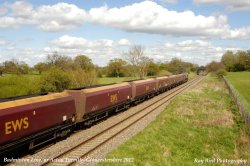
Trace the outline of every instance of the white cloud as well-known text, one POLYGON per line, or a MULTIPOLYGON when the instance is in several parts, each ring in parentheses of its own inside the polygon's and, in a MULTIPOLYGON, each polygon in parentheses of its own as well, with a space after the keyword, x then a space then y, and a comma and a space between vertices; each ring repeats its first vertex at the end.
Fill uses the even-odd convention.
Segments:
POLYGON ((17 20, 18 19, 16 19, 12 17, 4 16, 5 17, 0 17, 0 28, 10 28, 17 27, 19 24, 17 20))
MULTIPOLYGON (((92 41, 79 37, 76 37, 65 35, 57 39, 50 42, 61 48, 78 49, 85 48, 89 48, 106 47, 112 47, 114 46, 114 42, 113 40, 105 39, 94 40, 92 41)), ((125 38, 124 40, 126 40, 125 38)))
POLYGON ((177 3, 179 1, 177 0, 160 0, 161 2, 168 3, 177 3))
POLYGON ((174 4, 175 4, 179 1, 177 0, 151 0, 156 2, 157 2, 157 1, 161 3, 164 3, 169 4, 167 3, 174 4))
POLYGON ((23 1, 15 1, 17 2, 12 3, 14 4, 8 3, 4 5, 12 11, 11 15, 17 17, 30 17, 33 13, 34 12, 33 9, 32 5, 30 3, 23 1))
POLYGON ((231 50, 236 51, 234 50, 238 50, 241 48, 227 48, 216 46, 209 42, 204 40, 186 40, 181 42, 173 43, 166 43, 163 45, 158 45, 154 46, 149 50, 149 54, 151 57, 156 59, 156 60, 161 62, 168 61, 175 57, 182 59, 182 60, 194 63, 201 65, 205 65, 213 60, 218 61, 220 61, 222 54, 227 50, 231 50))
MULTIPOLYGON (((123 58, 122 53, 128 49, 131 42, 127 39, 114 40, 106 39, 91 40, 80 37, 76 37, 67 35, 65 35, 49 42, 47 46, 43 49, 25 48, 20 48, 13 46, 6 47, 6 49, 2 50, 3 57, 0 59, 0 63, 8 59, 14 58, 19 60, 24 61, 30 65, 34 65, 35 63, 40 62, 45 60, 47 55, 55 51, 56 51, 60 54, 69 56, 73 58, 77 55, 82 54, 89 56, 93 61, 96 65, 105 66, 108 62, 108 61, 114 58, 123 58)), ((173 58, 176 57, 189 62, 196 63, 200 65, 204 65, 214 60, 219 61, 223 53, 227 50, 231 50, 235 51, 243 49, 230 46, 215 46, 210 42, 206 40, 186 40, 181 42, 172 43, 168 42, 163 44, 153 45, 147 46, 145 51, 147 56, 154 59, 158 62, 162 62, 169 61, 173 58)), ((5 44, 5 41, 0 40, 0 44, 5 44)))
POLYGON ((94 63, 98 63, 97 64, 102 66, 106 65, 109 60, 114 58, 116 57, 120 57, 121 55, 122 50, 119 48, 122 46, 127 46, 130 44, 129 40, 124 38, 117 41, 107 39, 89 40, 81 37, 77 37, 65 35, 57 39, 53 40, 48 44, 50 45, 43 50, 46 54, 50 53, 54 51, 59 51, 57 52, 62 53, 71 57, 73 57, 79 54, 84 54, 90 56, 94 63))
MULTIPOLYGON (((90 57, 93 61, 95 63, 102 66, 106 65, 109 60, 115 58, 121 58, 123 49, 119 49, 120 46, 124 46, 124 44, 128 44, 131 42, 127 39, 122 39, 115 41, 109 39, 89 40, 84 38, 65 35, 50 42, 50 45, 44 49, 45 54, 52 53, 50 52, 57 51, 65 55, 72 57, 74 57, 79 54, 84 54, 90 57)), ((219 61, 222 55, 226 50, 226 48, 215 46, 211 43, 205 40, 187 40, 174 43, 165 43, 165 44, 149 46, 146 50, 146 55, 155 60, 161 62, 169 61, 175 57, 182 59, 182 60, 204 65, 209 62, 213 60, 219 61)), ((229 48, 232 50, 239 50, 236 48, 229 48)), ((129 45, 126 45, 126 49, 127 49, 129 45)))
POLYGON ((226 6, 227 9, 231 11, 249 11, 250 9, 250 1, 248 0, 194 0, 195 3, 200 4, 217 4, 226 6))
POLYGON ((66 30, 81 26, 85 21, 87 17, 86 12, 83 10, 72 4, 63 3, 59 3, 51 6, 42 6, 37 9, 33 17, 40 22, 39 27, 41 30, 48 31, 57 31, 66 30))
POLYGON ((91 22, 98 24, 107 25, 121 29, 126 31, 137 32, 178 36, 200 36, 216 38, 229 38, 250 39, 250 32, 245 31, 244 35, 241 35, 241 31, 244 29, 239 29, 231 30, 228 24, 227 17, 222 15, 218 16, 210 16, 196 15, 191 11, 185 11, 181 12, 171 11, 161 6, 154 2, 150 1, 146 1, 139 3, 137 3, 119 8, 109 8, 105 6, 98 8, 92 8, 89 12, 91 22), (240 33, 234 33, 238 31, 240 33))
POLYGON ((119 45, 123 46, 127 46, 131 45, 131 44, 128 39, 122 38, 124 39, 120 39, 118 42, 119 45))
MULTIPOLYGON (((194 36, 211 38, 234 39, 250 39, 250 27, 244 27, 236 29, 232 29, 228 23, 227 17, 222 15, 216 16, 211 16, 197 15, 193 12, 188 10, 182 12, 172 11, 165 8, 152 1, 145 1, 118 8, 108 8, 108 6, 104 6, 97 8, 92 8, 88 11, 86 11, 73 4, 63 3, 59 3, 52 5, 43 5, 35 8, 29 3, 25 1, 17 1, 13 3, 6 3, 1 6, 3 15, 0 15, 0 28, 15 28, 24 25, 36 25, 40 30, 54 32, 61 31, 65 31, 80 27, 86 22, 97 24, 106 25, 118 28, 125 31, 146 33, 151 34, 156 34, 178 36, 194 36)), ((208 3, 217 2, 216 0, 194 0, 198 3, 208 3)), ((218 2, 226 2, 222 0, 218 2)))
POLYGON ((17 59, 19 61, 23 61, 27 63, 32 66, 34 63, 43 61, 44 59, 45 58, 40 58, 36 55, 41 54, 41 50, 36 49, 27 47, 21 48, 10 46, 12 47, 8 47, 2 50, 2 58, 0 59, 0 63, 6 61, 4 60, 17 59))
POLYGON ((3 10, 10 10, 9 14, 4 16, 0 17, 0 28, 10 28, 17 27, 21 25, 37 25, 40 30, 45 31, 63 31, 78 27, 82 25, 87 19, 87 15, 85 10, 78 8, 75 4, 62 3, 58 3, 54 5, 44 5, 39 7, 35 9, 33 7, 30 3, 23 1, 17 1, 13 3, 7 3, 2 6, 3 10))

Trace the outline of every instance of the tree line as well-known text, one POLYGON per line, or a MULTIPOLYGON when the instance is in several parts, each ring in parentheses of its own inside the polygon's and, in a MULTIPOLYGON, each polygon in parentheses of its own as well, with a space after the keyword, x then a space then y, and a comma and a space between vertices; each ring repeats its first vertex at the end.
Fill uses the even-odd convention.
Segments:
POLYGON ((243 71, 250 71, 250 50, 244 51, 241 50, 234 53, 232 51, 228 51, 224 53, 221 59, 221 63, 224 65, 226 70, 230 72, 243 71))
POLYGON ((226 72, 235 72, 246 71, 250 71, 250 50, 245 51, 241 50, 238 50, 238 51, 234 53, 233 51, 226 51, 222 56, 220 62, 213 61, 206 65, 205 70, 208 72, 214 73, 219 77, 223 77, 221 76, 226 75, 226 72))
POLYGON ((84 55, 79 55, 74 58, 67 56, 61 55, 57 52, 55 52, 48 54, 46 59, 44 62, 40 62, 34 65, 34 67, 29 67, 25 62, 21 62, 14 59, 7 61, 3 62, 0 66, 0 73, 19 74, 26 74, 35 73, 41 75, 40 82, 40 92, 52 92, 61 91, 65 89, 77 87, 81 87, 94 85, 98 83, 98 78, 103 77, 137 77, 142 78, 150 76, 160 76, 180 73, 193 71, 194 73, 199 66, 194 64, 180 60, 181 59, 174 58, 169 62, 157 63, 146 55, 143 47, 139 45, 133 45, 127 52, 123 53, 122 58, 115 58, 109 61, 106 67, 101 67, 94 65, 92 61, 88 56, 84 55))

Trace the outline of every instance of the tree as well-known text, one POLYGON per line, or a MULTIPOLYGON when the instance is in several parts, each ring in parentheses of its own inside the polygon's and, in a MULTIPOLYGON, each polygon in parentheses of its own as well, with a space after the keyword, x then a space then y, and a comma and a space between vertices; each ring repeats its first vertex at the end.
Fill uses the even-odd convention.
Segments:
POLYGON ((52 54, 48 54, 47 57, 47 64, 51 67, 57 67, 65 71, 69 70, 73 68, 73 62, 71 58, 67 56, 59 55, 59 53, 57 52, 53 52, 52 54))
POLYGON ((150 64, 150 59, 145 55, 144 48, 142 46, 138 45, 135 45, 131 47, 127 53, 124 53, 125 58, 130 65, 132 66, 133 70, 133 72, 141 78, 143 78, 147 73, 147 69, 149 62, 150 64))
POLYGON ((249 72, 250 70, 250 50, 247 50, 247 57, 246 68, 249 72))
POLYGON ((241 71, 250 70, 250 50, 246 51, 244 51, 240 50, 235 53, 231 52, 233 51, 228 51, 222 55, 221 62, 226 66, 226 70, 229 71, 241 71))
POLYGON ((243 51, 239 51, 236 53, 237 59, 237 64, 238 62, 237 68, 238 66, 238 71, 243 71, 245 70, 250 66, 249 61, 249 57, 247 53, 248 52, 243 51))
POLYGON ((237 59, 233 52, 232 51, 228 51, 224 53, 221 59, 221 64, 222 62, 225 66, 227 71, 233 71, 234 69, 235 64, 237 63, 237 59))
POLYGON ((97 76, 101 78, 102 77, 104 76, 102 75, 107 75, 107 67, 106 66, 104 67, 96 67, 97 76))
POLYGON ((158 64, 154 63, 153 59, 148 65, 147 75, 150 76, 157 76, 159 72, 160 71, 159 66, 158 64))
POLYGON ((79 68, 70 72, 71 78, 71 82, 72 80, 71 85, 73 87, 81 87, 95 85, 98 83, 98 79, 96 75, 97 75, 95 71, 95 70, 88 71, 88 72, 79 67, 79 68))
POLYGON ((1 63, 0 65, 0 76, 2 76, 4 71, 4 67, 1 63))
POLYGON ((48 69, 48 65, 46 63, 40 62, 38 63, 34 66, 35 70, 37 70, 39 73, 40 74, 48 69))
POLYGON ((224 78, 222 77, 227 75, 227 73, 225 69, 218 69, 220 70, 216 71, 215 75, 216 73, 216 75, 219 79, 224 78))
POLYGON ((30 67, 25 62, 21 61, 21 62, 15 59, 13 59, 9 61, 5 61, 3 64, 3 69, 4 67, 3 71, 7 73, 20 74, 28 74, 30 70, 30 67))
POLYGON ((13 60, 3 62, 4 70, 5 73, 18 73, 18 61, 15 59, 11 59, 13 60))
POLYGON ((29 64, 27 64, 24 62, 20 62, 18 65, 18 73, 23 74, 28 74, 30 69, 28 65, 29 64))
POLYGON ((218 71, 222 69, 225 69, 225 67, 221 62, 217 62, 214 61, 210 62, 210 63, 206 65, 206 71, 208 72, 212 72, 213 73, 218 71))
POLYGON ((69 74, 68 74, 61 69, 57 67, 52 67, 47 71, 43 73, 42 72, 41 81, 41 92, 60 92, 70 87, 71 81, 69 74))
POLYGON ((94 64, 93 64, 91 59, 84 55, 79 55, 74 58, 74 63, 80 66, 83 70, 88 71, 93 70, 94 68, 94 64))
POLYGON ((168 71, 174 74, 178 74, 180 73, 187 72, 187 68, 182 60, 181 60, 177 58, 174 58, 169 62, 168 67, 168 71))
POLYGON ((126 65, 127 64, 126 61, 122 60, 124 59, 115 58, 115 59, 110 60, 107 67, 108 76, 115 77, 123 77, 125 75, 125 71, 126 65))
POLYGON ((159 66, 160 71, 161 70, 165 70, 165 72, 168 68, 168 63, 166 62, 164 63, 160 63, 159 66))

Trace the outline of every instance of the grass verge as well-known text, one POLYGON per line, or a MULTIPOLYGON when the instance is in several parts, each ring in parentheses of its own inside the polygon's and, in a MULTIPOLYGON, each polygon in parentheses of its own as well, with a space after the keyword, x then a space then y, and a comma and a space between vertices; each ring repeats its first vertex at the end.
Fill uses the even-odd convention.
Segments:
MULTIPOLYGON (((151 166, 158 165, 200 165, 197 161, 199 160, 204 162, 209 158, 211 162, 202 163, 205 165, 222 165, 222 163, 217 162, 213 162, 213 159, 229 159, 234 160, 241 159, 250 160, 250 137, 246 127, 243 121, 227 91, 223 82, 213 77, 208 77, 197 85, 196 87, 173 100, 167 108, 159 115, 155 121, 150 124, 147 128, 107 155, 106 158, 134 158, 134 163, 122 163, 125 165, 144 165, 151 166)), ((99 163, 99 165, 121 165, 121 163, 99 163)))

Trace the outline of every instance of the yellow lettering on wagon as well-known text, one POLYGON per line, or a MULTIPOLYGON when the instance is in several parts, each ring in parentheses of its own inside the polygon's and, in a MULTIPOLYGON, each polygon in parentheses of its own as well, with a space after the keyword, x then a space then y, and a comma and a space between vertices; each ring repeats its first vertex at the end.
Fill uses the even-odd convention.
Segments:
POLYGON ((115 103, 119 100, 118 99, 117 94, 112 94, 114 95, 110 95, 110 102, 114 104, 115 103))
POLYGON ((19 119, 18 119, 14 121, 6 122, 5 125, 5 134, 8 135, 14 132, 15 132, 19 131, 23 129, 27 129, 29 126, 28 117, 23 118, 19 119))
POLYGON ((150 87, 148 86, 146 86, 146 92, 149 91, 150 87))
POLYGON ((25 117, 23 121, 24 125, 23 128, 26 129, 29 127, 28 118, 29 117, 25 117))
POLYGON ((11 127, 11 122, 6 122, 5 125, 5 134, 7 135, 12 133, 11 129, 10 131, 11 127))

